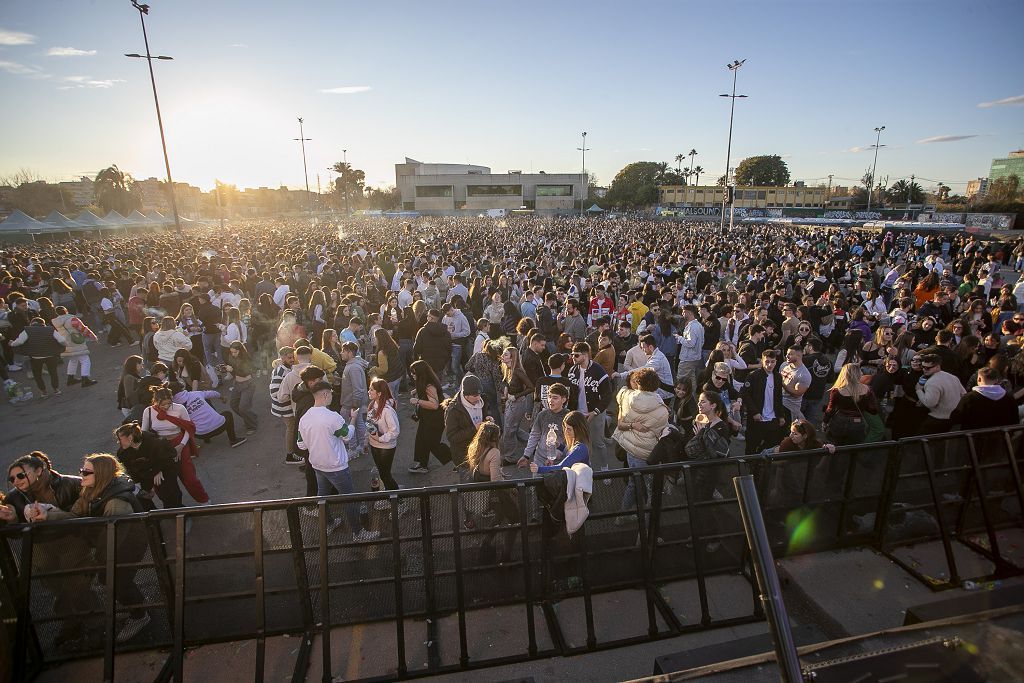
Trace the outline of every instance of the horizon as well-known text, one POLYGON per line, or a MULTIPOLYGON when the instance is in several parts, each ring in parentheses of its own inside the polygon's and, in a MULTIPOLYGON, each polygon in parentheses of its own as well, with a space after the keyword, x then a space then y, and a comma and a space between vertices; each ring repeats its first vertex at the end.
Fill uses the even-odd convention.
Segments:
MULTIPOLYGON (((730 102, 718 96, 733 87, 728 61, 747 59, 738 74, 736 110, 730 167, 753 155, 778 154, 788 163, 793 182, 855 186, 873 159, 874 127, 883 125, 877 177, 890 183, 913 175, 926 190, 941 181, 962 195, 969 180, 988 176, 990 162, 1024 146, 1024 76, 1015 68, 1022 54, 1014 31, 1024 17, 1024 4, 909 1, 826 7, 800 0, 769 6, 747 1, 732 3, 726 41, 720 36, 724 8, 658 2, 626 7, 606 2, 551 6, 528 0, 517 15, 459 0, 428 7, 404 2, 386 8, 345 5, 183 2, 152 4, 146 23, 151 53, 175 58, 154 63, 173 179, 209 191, 216 180, 242 188, 305 189, 297 116, 305 119, 310 190, 329 187, 328 167, 346 155, 351 166, 365 171, 367 186, 394 186, 394 165, 409 157, 429 163, 473 163, 504 171, 580 173, 580 132, 587 130, 587 169, 606 187, 621 168, 634 161, 668 162, 695 149, 707 185, 724 173, 730 102)), ((144 51, 138 15, 129 2, 92 5, 16 0, 0 16, 0 83, 13 105, 0 113, 0 125, 10 132, 0 177, 27 169, 52 182, 73 180, 113 164, 139 179, 166 179, 146 65, 121 54, 144 51)))

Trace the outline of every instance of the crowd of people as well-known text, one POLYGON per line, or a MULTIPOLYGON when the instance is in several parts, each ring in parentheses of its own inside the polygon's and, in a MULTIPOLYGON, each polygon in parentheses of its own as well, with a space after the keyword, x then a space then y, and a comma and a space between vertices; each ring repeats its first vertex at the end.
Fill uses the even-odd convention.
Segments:
MULTIPOLYGON (((76 385, 120 409, 113 422, 117 467, 107 486, 130 480, 132 504, 112 512, 182 506, 182 487, 198 505, 212 501, 192 462, 202 445, 223 434, 233 449, 259 430, 280 430, 280 461, 303 470, 307 496, 353 492, 349 461, 367 455, 374 461, 373 487, 396 490, 395 466, 406 467, 413 482, 437 462, 473 481, 545 474, 581 461, 599 470, 734 455, 792 451, 1018 423, 1024 399, 1024 281, 1003 278, 1024 266, 1024 244, 984 240, 972 235, 746 225, 721 233, 716 224, 669 222, 640 216, 598 220, 570 218, 421 218, 410 224, 383 218, 355 218, 340 225, 269 221, 154 235, 5 246, 0 254, 0 377, 10 389, 30 374, 40 401, 76 385), (89 349, 99 343, 124 350, 123 370, 96 392, 89 349), (254 395, 269 390, 270 416, 253 411, 254 395), (399 443, 412 443, 411 461, 396 463, 399 443), (403 410, 416 424, 402 427, 403 410)), ((35 452, 11 464, 5 520, 26 522, 107 511, 91 502, 107 495, 80 479, 53 470, 44 453, 35 452)), ((355 540, 373 540, 353 505, 330 528, 347 527, 355 540)), ((631 481, 622 506, 636 502, 631 481)))

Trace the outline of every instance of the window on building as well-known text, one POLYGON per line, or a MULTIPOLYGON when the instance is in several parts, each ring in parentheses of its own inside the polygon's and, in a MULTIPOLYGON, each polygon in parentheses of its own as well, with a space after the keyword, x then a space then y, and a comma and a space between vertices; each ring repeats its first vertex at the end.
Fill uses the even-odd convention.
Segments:
POLYGON ((453 197, 453 186, 447 185, 443 185, 439 186, 416 186, 416 198, 428 198, 449 197, 453 197))
POLYGON ((486 196, 522 196, 522 185, 469 185, 467 188, 467 197, 486 196))
POLYGON ((766 198, 766 191, 757 191, 757 199, 760 200, 765 200, 766 198))

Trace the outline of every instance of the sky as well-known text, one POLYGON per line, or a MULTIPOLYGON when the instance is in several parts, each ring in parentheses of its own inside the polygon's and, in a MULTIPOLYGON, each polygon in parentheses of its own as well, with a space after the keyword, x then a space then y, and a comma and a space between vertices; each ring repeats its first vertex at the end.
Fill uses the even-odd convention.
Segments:
MULTIPOLYGON (((736 107, 730 167, 749 155, 778 154, 787 161, 793 179, 852 186, 872 164, 875 127, 883 126, 877 176, 890 182, 915 174, 926 190, 942 180, 957 193, 988 171, 992 159, 1024 147, 1024 46, 1017 35, 1024 22, 1024 1, 790 0, 731 2, 564 0, 391 2, 228 0, 152 0, 146 22, 151 51, 174 59, 154 62, 173 178, 210 189, 216 179, 246 187, 305 184, 297 118, 303 117, 310 188, 329 185, 329 165, 344 158, 365 172, 368 186, 394 185, 394 165, 409 157, 426 162, 479 164, 503 171, 581 172, 581 133, 586 130, 586 166, 605 186, 624 165, 634 161, 667 161, 696 148, 695 163, 707 170, 700 183, 713 184, 725 169, 729 119, 730 61, 746 59, 738 74, 736 107)), ((0 178, 25 168, 49 180, 71 180, 114 163, 139 179, 165 175, 146 61, 122 55, 145 52, 138 13, 128 0, 3 0, 0 4, 0 178)))

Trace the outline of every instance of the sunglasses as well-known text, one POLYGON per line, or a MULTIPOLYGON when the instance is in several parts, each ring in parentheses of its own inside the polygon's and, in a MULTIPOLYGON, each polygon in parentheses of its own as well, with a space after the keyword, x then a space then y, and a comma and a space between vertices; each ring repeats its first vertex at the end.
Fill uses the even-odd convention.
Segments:
POLYGON ((927 364, 929 365, 923 364, 921 365, 922 369, 931 369, 936 367, 936 365, 932 364, 927 364))
POLYGON ((27 476, 24 472, 20 472, 8 478, 9 483, 13 484, 17 480, 22 480, 27 478, 27 476))
POLYGON ((729 378, 727 377, 718 375, 714 375, 714 379, 718 380, 725 381, 729 378))
POLYGON ((88 476, 94 474, 93 470, 80 469, 79 471, 81 476, 88 476))

